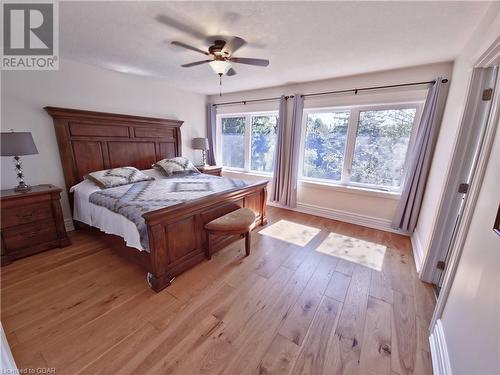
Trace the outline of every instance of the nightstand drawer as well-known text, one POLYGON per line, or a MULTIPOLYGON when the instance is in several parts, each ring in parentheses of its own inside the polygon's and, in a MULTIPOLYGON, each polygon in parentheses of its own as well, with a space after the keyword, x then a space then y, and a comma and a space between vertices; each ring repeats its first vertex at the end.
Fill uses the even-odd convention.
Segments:
POLYGON ((2 209, 2 219, 1 224, 2 228, 6 228, 17 225, 29 223, 48 218, 52 218, 52 209, 49 201, 45 202, 28 205, 15 207, 10 207, 2 209))
POLYGON ((21 249, 56 240, 58 238, 54 222, 51 220, 43 220, 45 221, 40 221, 22 225, 16 227, 4 229, 2 232, 2 236, 7 249, 11 251, 21 249))

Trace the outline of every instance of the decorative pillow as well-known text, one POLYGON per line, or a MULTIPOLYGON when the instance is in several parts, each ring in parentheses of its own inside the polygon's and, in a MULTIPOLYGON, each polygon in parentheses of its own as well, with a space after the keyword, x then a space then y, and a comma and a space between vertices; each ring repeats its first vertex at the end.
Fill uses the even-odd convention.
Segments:
POLYGON ((137 182, 144 181, 154 180, 154 178, 147 175, 142 172, 136 168, 132 167, 123 167, 119 168, 116 168, 105 170, 98 171, 90 173, 83 178, 87 179, 92 181, 100 187, 103 188, 108 188, 125 185, 137 182))
POLYGON ((194 165, 189 159, 182 157, 177 157, 170 159, 164 159, 159 161, 152 166, 161 170, 168 176, 175 174, 192 173, 199 173, 199 172, 194 165))

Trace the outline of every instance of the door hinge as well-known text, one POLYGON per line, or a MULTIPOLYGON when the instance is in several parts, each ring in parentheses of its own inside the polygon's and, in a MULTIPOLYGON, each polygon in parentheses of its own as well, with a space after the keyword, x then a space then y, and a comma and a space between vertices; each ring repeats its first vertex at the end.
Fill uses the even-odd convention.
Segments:
POLYGON ((436 267, 436 268, 440 270, 444 270, 445 266, 445 262, 443 261, 438 261, 436 267))
POLYGON ((483 90, 482 96, 482 100, 485 101, 490 101, 492 97, 493 91, 492 87, 487 89, 483 90))
POLYGON ((458 188, 458 192, 464 194, 468 193, 469 185, 468 183, 461 183, 458 188))

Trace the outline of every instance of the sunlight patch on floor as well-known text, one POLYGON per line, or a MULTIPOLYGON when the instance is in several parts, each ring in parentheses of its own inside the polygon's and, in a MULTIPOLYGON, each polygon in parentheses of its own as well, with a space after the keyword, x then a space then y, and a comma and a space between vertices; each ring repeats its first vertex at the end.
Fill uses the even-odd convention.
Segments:
POLYGON ((258 232, 262 235, 268 236, 287 242, 300 246, 304 246, 315 236, 320 232, 320 229, 300 224, 285 220, 281 220, 258 232))
POLYGON ((316 251, 329 255, 335 256, 361 265, 369 267, 376 270, 381 271, 386 250, 386 246, 367 241, 361 240, 353 237, 345 236, 335 233, 330 233, 326 239, 316 248, 316 251))

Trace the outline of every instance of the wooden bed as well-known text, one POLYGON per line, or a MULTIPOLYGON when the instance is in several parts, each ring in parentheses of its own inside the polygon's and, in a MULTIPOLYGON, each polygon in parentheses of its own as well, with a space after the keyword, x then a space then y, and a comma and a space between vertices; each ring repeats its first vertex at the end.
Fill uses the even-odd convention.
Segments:
MULTIPOLYGON (((51 107, 44 108, 53 118, 66 185, 72 207, 74 199, 68 189, 81 181, 88 172, 124 166, 133 166, 139 169, 149 169, 154 162, 162 159, 181 155, 181 121, 51 107)), ((148 272, 148 281, 152 289, 158 292, 168 286, 174 277, 205 259, 206 234, 203 228, 206 223, 240 207, 249 207, 256 213, 256 221, 262 225, 266 223, 265 211, 267 195, 267 181, 212 195, 151 212, 144 215, 148 230, 150 253, 125 246, 123 238, 112 235, 106 235, 114 249, 141 266, 148 272)), ((236 238, 226 238, 212 244, 215 250, 222 248, 236 238)))

